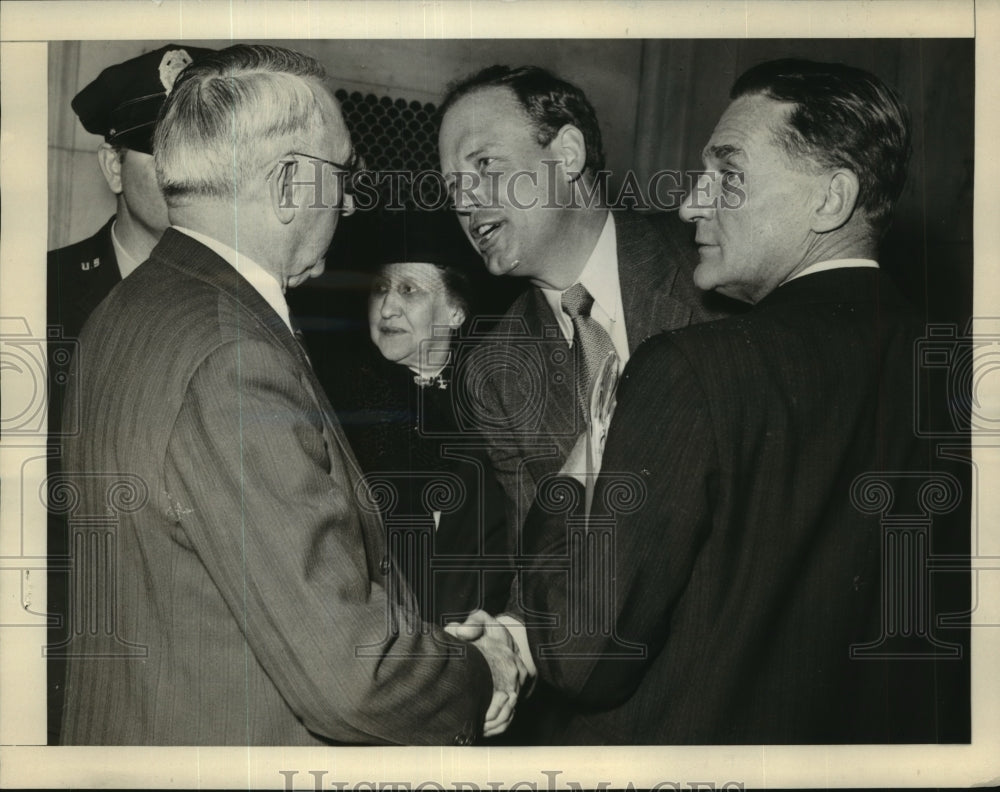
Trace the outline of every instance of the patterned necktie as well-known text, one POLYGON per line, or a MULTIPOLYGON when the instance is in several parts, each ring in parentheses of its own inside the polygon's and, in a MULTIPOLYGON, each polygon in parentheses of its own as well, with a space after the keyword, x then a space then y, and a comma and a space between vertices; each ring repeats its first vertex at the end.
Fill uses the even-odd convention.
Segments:
POLYGON ((590 422, 590 395, 594 377, 599 368, 608 355, 616 350, 608 332, 590 315, 594 299, 582 284, 578 283, 562 294, 562 309, 571 319, 574 328, 577 366, 576 375, 577 396, 586 421, 590 422))

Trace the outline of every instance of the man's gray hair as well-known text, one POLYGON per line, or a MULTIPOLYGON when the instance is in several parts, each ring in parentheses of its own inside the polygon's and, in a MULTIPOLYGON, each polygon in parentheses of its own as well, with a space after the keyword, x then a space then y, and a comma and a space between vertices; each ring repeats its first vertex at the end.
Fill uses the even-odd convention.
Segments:
POLYGON ((317 91, 325 90, 326 71, 316 59, 284 48, 266 45, 236 45, 205 56, 182 72, 161 112, 154 139, 154 156, 157 180, 169 206, 179 205, 189 196, 233 198, 253 179, 265 180, 262 169, 268 161, 306 143, 324 124, 317 91))

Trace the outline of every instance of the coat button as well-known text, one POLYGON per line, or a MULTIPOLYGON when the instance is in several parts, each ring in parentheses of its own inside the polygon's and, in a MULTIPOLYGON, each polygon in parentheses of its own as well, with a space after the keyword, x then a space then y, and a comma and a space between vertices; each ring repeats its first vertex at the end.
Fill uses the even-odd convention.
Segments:
POLYGON ((458 746, 467 746, 472 744, 472 737, 469 735, 460 733, 455 736, 454 740, 454 744, 458 746))

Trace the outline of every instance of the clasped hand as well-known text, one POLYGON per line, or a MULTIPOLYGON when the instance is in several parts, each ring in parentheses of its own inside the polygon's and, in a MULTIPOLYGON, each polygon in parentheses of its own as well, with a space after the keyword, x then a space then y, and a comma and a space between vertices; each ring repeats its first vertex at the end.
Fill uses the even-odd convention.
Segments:
POLYGON ((492 674, 494 693, 485 718, 483 733, 485 737, 492 737, 503 733, 512 721, 518 696, 529 675, 529 670, 519 653, 516 642, 506 627, 485 611, 478 610, 471 613, 464 623, 452 623, 445 626, 445 631, 458 638, 471 642, 483 655, 487 661, 492 674))

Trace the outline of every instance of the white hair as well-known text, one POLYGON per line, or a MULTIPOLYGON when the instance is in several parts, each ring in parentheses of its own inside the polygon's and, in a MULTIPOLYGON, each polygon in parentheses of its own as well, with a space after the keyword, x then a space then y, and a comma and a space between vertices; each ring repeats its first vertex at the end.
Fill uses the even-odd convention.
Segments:
POLYGON ((315 59, 286 49, 265 45, 236 45, 209 55, 188 67, 179 77, 161 113, 154 137, 154 159, 158 184, 169 206, 179 205, 190 196, 229 198, 241 193, 251 179, 264 180, 263 165, 317 134, 324 122, 318 92, 330 90, 325 86, 325 70, 315 59))

